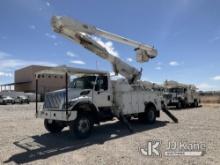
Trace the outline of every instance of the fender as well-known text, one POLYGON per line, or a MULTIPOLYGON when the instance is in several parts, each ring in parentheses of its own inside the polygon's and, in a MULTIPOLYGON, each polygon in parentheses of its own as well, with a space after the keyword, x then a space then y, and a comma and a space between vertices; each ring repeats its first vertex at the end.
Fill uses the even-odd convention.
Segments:
POLYGON ((99 110, 97 106, 92 102, 92 98, 87 96, 82 96, 77 98, 73 100, 72 101, 76 100, 75 101, 71 108, 72 111, 77 111, 79 114, 80 112, 79 110, 78 112, 78 107, 83 106, 85 106, 87 108, 89 107, 89 111, 88 109, 86 109, 83 111, 81 112, 87 112, 91 114, 93 116, 94 122, 98 124, 99 122, 99 110))
POLYGON ((145 105, 145 113, 146 111, 148 106, 153 106, 154 107, 156 111, 155 110, 156 116, 156 117, 160 117, 160 110, 162 110, 162 103, 160 103, 160 108, 159 105, 155 104, 151 102, 146 102, 144 103, 145 105))
POLYGON ((74 111, 75 110, 77 110, 74 108, 83 104, 86 104, 90 106, 91 108, 92 106, 92 110, 96 110, 94 111, 99 112, 99 110, 97 106, 92 102, 92 98, 88 96, 82 96, 78 97, 74 99, 73 99, 69 102, 73 102, 73 104, 68 108, 74 111))
POLYGON ((148 102, 143 103, 145 104, 145 108, 149 106, 154 106, 156 110, 156 111, 160 111, 162 108, 161 102, 157 102, 157 104, 154 103, 150 101, 148 102))

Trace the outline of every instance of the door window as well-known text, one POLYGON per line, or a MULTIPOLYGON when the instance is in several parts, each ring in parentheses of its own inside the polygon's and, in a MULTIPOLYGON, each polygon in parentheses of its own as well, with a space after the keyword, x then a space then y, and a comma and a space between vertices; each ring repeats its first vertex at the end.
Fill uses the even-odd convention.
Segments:
POLYGON ((99 76, 97 79, 96 85, 95 88, 96 91, 102 90, 106 91, 104 90, 108 90, 108 80, 107 76, 99 76))

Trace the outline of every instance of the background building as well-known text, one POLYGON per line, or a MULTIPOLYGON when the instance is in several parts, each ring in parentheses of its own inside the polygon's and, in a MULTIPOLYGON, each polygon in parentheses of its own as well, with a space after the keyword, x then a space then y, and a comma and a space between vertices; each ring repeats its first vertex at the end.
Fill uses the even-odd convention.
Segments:
MULTIPOLYGON (((35 92, 36 87, 35 74, 37 72, 41 70, 43 70, 51 68, 51 67, 35 65, 31 65, 31 66, 26 67, 15 71, 15 75, 14 90, 18 92, 35 92)), ((40 94, 43 94, 47 92, 63 88, 65 87, 65 77, 62 75, 47 76, 41 75, 38 79, 38 85, 39 83, 38 90, 40 94)))

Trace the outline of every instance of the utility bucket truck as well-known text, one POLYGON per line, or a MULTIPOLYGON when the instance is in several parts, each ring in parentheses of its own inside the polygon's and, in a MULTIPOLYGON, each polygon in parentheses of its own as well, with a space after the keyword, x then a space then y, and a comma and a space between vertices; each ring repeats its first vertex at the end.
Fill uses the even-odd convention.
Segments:
POLYGON ((164 86, 166 89, 166 93, 165 91, 164 97, 166 100, 168 106, 176 106, 177 110, 178 109, 189 107, 198 107, 200 102, 199 96, 197 92, 195 91, 197 90, 196 86, 192 85, 184 84, 174 81, 166 81, 164 82, 164 86))
POLYGON ((152 47, 102 30, 90 25, 85 24, 67 17, 60 17, 56 16, 52 18, 52 26, 54 31, 74 41, 112 64, 114 72, 123 76, 123 79, 111 80, 109 72, 83 69, 66 67, 57 67, 36 73, 36 89, 38 89, 38 77, 43 74, 45 75, 56 74, 64 74, 66 78, 66 89, 50 92, 45 95, 45 100, 42 111, 38 106, 36 102, 36 116, 44 119, 45 128, 50 132, 60 132, 64 127, 69 126, 71 131, 79 138, 85 138, 89 136, 94 124, 99 124, 100 122, 110 120, 114 117, 116 117, 125 123, 129 130, 133 131, 127 119, 131 117, 138 117, 141 121, 151 124, 155 122, 156 118, 160 116, 160 110, 164 111, 177 123, 177 119, 164 108, 164 104, 156 92, 144 90, 143 82, 140 80, 141 76, 141 69, 140 71, 124 62, 119 58, 111 54, 91 36, 98 36, 96 35, 135 47, 137 61, 141 62, 145 62, 152 58, 156 57, 157 51, 152 47), (72 80, 70 79, 71 75, 76 77, 72 80))

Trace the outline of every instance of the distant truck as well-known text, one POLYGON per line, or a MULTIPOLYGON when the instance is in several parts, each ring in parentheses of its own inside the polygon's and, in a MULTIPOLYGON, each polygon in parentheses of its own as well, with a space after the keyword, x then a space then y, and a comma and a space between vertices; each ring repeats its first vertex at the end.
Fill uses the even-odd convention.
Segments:
POLYGON ((6 96, 0 95, 0 104, 4 105, 9 104, 14 104, 15 102, 15 101, 12 97, 8 96, 6 96))
POLYGON ((178 109, 189 107, 198 107, 200 102, 199 96, 197 92, 196 91, 197 88, 193 85, 190 85, 179 83, 175 81, 165 81, 164 84, 165 89, 166 87, 166 92, 164 93, 164 97, 166 100, 167 106, 176 106, 177 110, 178 109))
POLYGON ((151 82, 147 81, 142 81, 143 88, 147 91, 154 91, 157 95, 162 101, 164 104, 164 106, 168 107, 167 106, 167 100, 164 96, 165 91, 166 93, 166 87, 165 89, 164 85, 151 82))
POLYGON ((24 96, 17 96, 15 99, 15 103, 23 104, 24 103, 29 104, 30 101, 29 101, 28 97, 24 96))

